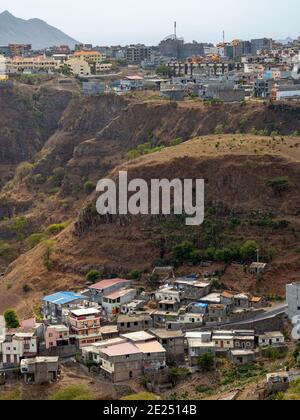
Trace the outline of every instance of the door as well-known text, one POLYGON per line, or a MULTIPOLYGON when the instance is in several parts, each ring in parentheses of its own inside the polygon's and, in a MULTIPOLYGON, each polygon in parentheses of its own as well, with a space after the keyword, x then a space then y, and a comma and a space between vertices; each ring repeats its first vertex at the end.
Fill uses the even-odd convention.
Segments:
POLYGON ((224 347, 224 341, 221 341, 220 343, 222 350, 224 347))

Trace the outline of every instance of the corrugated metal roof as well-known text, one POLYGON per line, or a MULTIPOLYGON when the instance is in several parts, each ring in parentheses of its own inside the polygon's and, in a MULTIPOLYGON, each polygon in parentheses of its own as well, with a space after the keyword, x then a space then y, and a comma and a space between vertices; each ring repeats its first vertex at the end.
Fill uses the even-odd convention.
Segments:
POLYGON ((52 295, 46 296, 43 299, 43 301, 49 302, 51 303, 58 304, 62 305, 80 299, 82 299, 83 300, 87 298, 81 295, 78 295, 72 292, 59 292, 52 295))
POLYGON ((103 280, 89 287, 90 289, 101 290, 105 289, 114 285, 125 283, 129 282, 129 280, 117 278, 118 279, 109 279, 103 280))

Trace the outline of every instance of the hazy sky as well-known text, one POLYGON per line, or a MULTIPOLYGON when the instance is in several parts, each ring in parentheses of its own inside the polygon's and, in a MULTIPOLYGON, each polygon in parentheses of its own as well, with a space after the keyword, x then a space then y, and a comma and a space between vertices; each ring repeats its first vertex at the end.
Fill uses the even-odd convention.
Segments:
POLYGON ((207 42, 219 42, 222 38, 222 30, 226 30, 226 39, 231 40, 236 38, 247 39, 266 36, 281 39, 289 36, 297 38, 300 34, 299 18, 300 14, 300 0, 294 0, 164 0, 52 0, 48 1, 34 0, 0 0, 0 12, 8 10, 15 15, 26 19, 34 17, 40 18, 57 27, 82 42, 90 42, 101 45, 106 44, 124 44, 138 42, 149 44, 156 44, 162 39, 173 32, 173 21, 177 21, 178 35, 182 36, 188 41, 196 40, 207 42))

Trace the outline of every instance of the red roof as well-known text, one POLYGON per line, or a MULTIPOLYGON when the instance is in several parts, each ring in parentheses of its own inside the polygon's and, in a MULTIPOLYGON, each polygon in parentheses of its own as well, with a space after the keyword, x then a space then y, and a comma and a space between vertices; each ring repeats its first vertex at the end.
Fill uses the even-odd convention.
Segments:
POLYGON ((118 279, 111 279, 103 280, 91 286, 90 285, 90 289, 101 290, 103 290, 114 285, 120 284, 127 283, 129 280, 117 278, 118 279))

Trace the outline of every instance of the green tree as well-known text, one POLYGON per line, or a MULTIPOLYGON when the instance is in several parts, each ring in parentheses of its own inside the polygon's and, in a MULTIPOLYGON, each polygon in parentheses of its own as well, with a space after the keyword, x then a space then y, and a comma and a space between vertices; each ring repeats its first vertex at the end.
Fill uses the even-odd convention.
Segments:
POLYGON ((95 283, 101 276, 101 272, 95 269, 91 269, 86 275, 86 281, 91 283, 95 283))
POLYGON ((4 318, 6 323, 7 328, 17 328, 20 326, 19 319, 15 310, 13 309, 7 309, 4 314, 4 318))
POLYGON ((195 249, 194 245, 189 241, 185 241, 173 247, 172 252, 172 254, 173 258, 181 263, 190 259, 195 249))
POLYGON ((215 358, 213 353, 211 352, 207 352, 198 358, 198 362, 199 368, 200 366, 202 370, 207 372, 213 370, 213 369, 215 365, 215 358))
POLYGON ((255 240, 248 240, 242 245, 240 251, 242 259, 246 260, 250 260, 255 258, 257 253, 258 245, 255 240))
POLYGON ((172 77, 172 75, 173 73, 171 68, 166 65, 162 64, 164 65, 159 66, 156 70, 156 74, 160 76, 167 77, 172 77))

